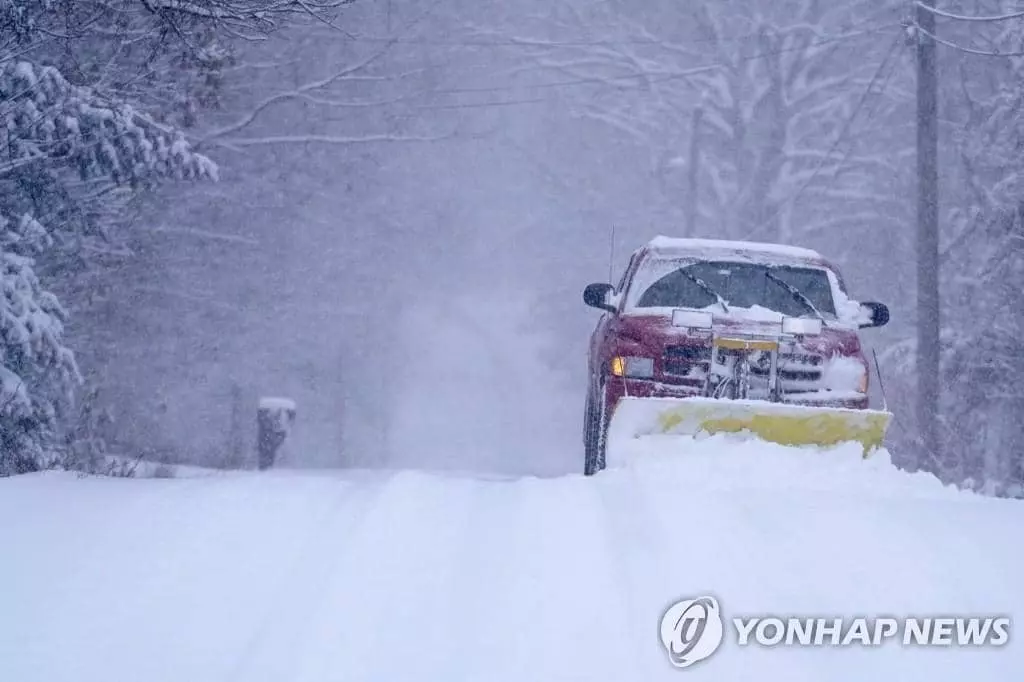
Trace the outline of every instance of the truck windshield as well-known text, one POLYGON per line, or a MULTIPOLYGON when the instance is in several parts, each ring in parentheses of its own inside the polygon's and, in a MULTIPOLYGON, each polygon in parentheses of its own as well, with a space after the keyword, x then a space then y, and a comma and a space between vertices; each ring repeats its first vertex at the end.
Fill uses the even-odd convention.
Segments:
POLYGON ((695 283, 686 273, 699 278, 724 299, 729 306, 744 308, 759 306, 789 316, 799 317, 814 316, 805 303, 767 276, 768 272, 799 290, 823 315, 834 318, 836 314, 829 277, 825 270, 816 268, 743 262, 702 261, 683 264, 661 261, 652 263, 638 272, 631 292, 632 306, 639 308, 669 307, 674 308, 704 308, 718 305, 717 299, 708 291, 695 283))

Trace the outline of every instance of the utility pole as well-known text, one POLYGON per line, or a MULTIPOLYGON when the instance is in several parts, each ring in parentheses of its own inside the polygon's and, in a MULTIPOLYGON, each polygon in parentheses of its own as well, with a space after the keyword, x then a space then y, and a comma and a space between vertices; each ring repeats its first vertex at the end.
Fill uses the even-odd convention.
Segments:
POLYGON ((940 307, 939 282, 938 191, 938 133, 936 43, 932 36, 936 35, 935 13, 927 8, 935 6, 935 0, 922 0, 927 7, 916 6, 917 40, 917 163, 918 183, 917 232, 917 343, 916 366, 918 392, 917 403, 917 419, 923 447, 939 464, 943 463, 937 430, 940 392, 940 307))
POLYGON ((686 217, 687 234, 690 238, 696 236, 696 229, 699 201, 699 190, 700 138, 699 134, 703 116, 703 108, 699 107, 694 111, 692 120, 688 167, 687 218, 686 217))

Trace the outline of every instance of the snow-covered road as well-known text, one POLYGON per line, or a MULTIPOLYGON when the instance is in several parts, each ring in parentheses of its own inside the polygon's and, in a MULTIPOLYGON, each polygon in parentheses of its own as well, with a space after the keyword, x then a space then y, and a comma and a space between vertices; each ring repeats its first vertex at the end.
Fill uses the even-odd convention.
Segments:
POLYGON ((1024 646, 1015 640, 998 650, 909 649, 892 642, 879 649, 740 649, 729 638, 714 657, 682 672, 670 667, 658 637, 659 616, 674 599, 709 593, 720 599, 724 614, 898 615, 1024 613, 1023 503, 973 497, 945 489, 929 478, 895 472, 884 455, 864 463, 854 448, 826 453, 727 443, 719 437, 674 454, 654 439, 643 443, 632 466, 595 477, 491 479, 410 472, 376 473, 239 473, 170 480, 114 480, 50 474, 0 480, 0 679, 21 682, 369 682, 747 680, 1013 680, 1024 670, 1024 646))

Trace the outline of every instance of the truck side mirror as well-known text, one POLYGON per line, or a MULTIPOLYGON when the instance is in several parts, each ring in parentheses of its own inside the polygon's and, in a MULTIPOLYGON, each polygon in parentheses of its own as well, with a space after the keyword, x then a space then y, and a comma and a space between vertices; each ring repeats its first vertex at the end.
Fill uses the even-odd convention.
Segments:
POLYGON ((864 302, 859 305, 861 313, 860 317, 859 328, 865 328, 880 327, 884 326, 889 322, 890 314, 888 307, 884 304, 877 302, 864 302))
POLYGON ((614 313, 617 312, 616 308, 607 302, 608 296, 614 289, 612 285, 605 283, 594 283, 589 285, 584 289, 583 296, 583 301, 587 306, 603 310, 614 313))

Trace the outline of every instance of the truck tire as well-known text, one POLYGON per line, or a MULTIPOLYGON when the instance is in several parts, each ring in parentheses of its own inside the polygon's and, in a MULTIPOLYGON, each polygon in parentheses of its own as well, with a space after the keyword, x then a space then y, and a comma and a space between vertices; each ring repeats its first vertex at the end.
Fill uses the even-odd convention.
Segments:
MULTIPOLYGON (((587 407, 584 467, 584 476, 592 476, 606 468, 606 445, 607 429, 605 407, 603 399, 599 408, 595 408, 588 397, 587 407)), ((601 393, 603 398, 604 392, 603 387, 601 393)))

